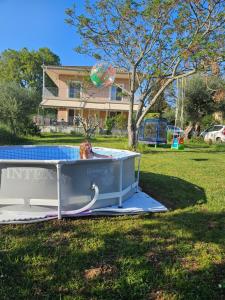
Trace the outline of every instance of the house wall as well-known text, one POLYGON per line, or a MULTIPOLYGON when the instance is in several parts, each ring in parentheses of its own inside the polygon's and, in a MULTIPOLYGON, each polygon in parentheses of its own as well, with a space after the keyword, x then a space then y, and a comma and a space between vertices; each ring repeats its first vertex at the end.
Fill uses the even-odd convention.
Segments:
MULTIPOLYGON (((100 121, 100 126, 103 126, 108 115, 110 110, 110 106, 107 107, 108 111, 107 112, 104 103, 108 102, 113 103, 114 111, 120 112, 120 103, 124 103, 122 109, 124 109, 124 105, 128 106, 128 99, 124 95, 122 101, 110 101, 111 91, 111 87, 105 88, 95 88, 93 84, 85 88, 85 84, 82 85, 84 75, 80 74, 73 74, 75 75, 67 74, 57 74, 48 70, 48 74, 51 78, 54 77, 54 81, 58 88, 58 94, 57 101, 62 103, 62 107, 58 107, 57 120, 60 122, 62 119, 66 122, 68 122, 69 109, 74 109, 75 114, 81 114, 85 119, 89 116, 96 116, 100 121), (82 87, 80 99, 73 98, 69 98, 69 81, 76 81, 81 82, 82 87), (96 105, 96 109, 85 109, 84 101, 94 103, 99 103, 96 105), (117 108, 115 111, 115 103, 117 108), (79 108, 72 108, 74 107, 81 107, 79 108)), ((116 84, 123 85, 125 89, 129 90, 129 79, 118 78, 114 79, 116 84)), ((128 114, 128 112, 123 112, 123 114, 128 114)))
MULTIPOLYGON (((111 89, 110 87, 106 88, 99 88, 91 87, 85 88, 85 85, 82 89, 81 98, 81 100, 102 103, 100 102, 105 102, 110 100, 110 93, 111 89)), ((73 100, 75 98, 69 98, 68 95, 68 87, 69 81, 78 81, 82 83, 82 76, 76 75, 73 76, 69 75, 59 75, 58 83, 59 93, 59 98, 64 99, 69 99, 73 100)), ((115 82, 116 84, 120 84, 124 86, 124 88, 129 90, 129 83, 127 79, 116 79, 115 82)), ((123 97, 122 101, 126 102, 128 101, 127 97, 123 97)))
POLYGON ((59 121, 59 122, 63 119, 66 123, 68 120, 68 112, 66 108, 59 108, 57 114, 57 121, 59 121))

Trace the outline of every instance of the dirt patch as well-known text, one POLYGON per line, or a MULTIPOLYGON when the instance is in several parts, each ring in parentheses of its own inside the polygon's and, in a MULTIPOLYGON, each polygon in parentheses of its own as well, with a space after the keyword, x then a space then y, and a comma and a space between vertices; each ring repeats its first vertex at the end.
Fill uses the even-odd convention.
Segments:
POLYGON ((115 266, 107 265, 101 265, 101 266, 93 268, 87 269, 84 272, 84 276, 86 280, 91 280, 100 277, 107 277, 115 275, 117 272, 117 268, 115 266))
POLYGON ((171 250, 163 249, 165 250, 160 250, 156 252, 152 251, 147 252, 145 255, 146 258, 148 262, 149 262, 156 267, 161 265, 165 260, 170 260, 171 263, 173 263, 177 261, 177 253, 175 250, 171 250))
POLYGON ((164 293, 162 290, 156 290, 158 291, 154 291, 150 292, 149 297, 148 299, 151 300, 165 300, 164 293))
POLYGON ((199 266, 198 262, 194 259, 196 258, 186 259, 188 258, 181 258, 180 261, 181 265, 183 268, 188 270, 189 271, 197 271, 199 270, 199 266))
POLYGON ((177 299, 176 295, 173 293, 167 291, 166 293, 164 290, 154 290, 149 293, 148 298, 150 300, 173 300, 177 299))
POLYGON ((66 236, 62 236, 58 237, 51 237, 46 240, 45 245, 48 247, 54 247, 52 248, 59 246, 65 246, 69 244, 69 238, 66 236))

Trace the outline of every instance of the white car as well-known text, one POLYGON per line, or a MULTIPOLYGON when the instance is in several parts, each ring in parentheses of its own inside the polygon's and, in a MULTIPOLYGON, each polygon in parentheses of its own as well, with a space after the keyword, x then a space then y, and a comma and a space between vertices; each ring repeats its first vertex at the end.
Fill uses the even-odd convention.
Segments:
POLYGON ((225 125, 215 125, 211 127, 204 131, 204 141, 209 143, 213 143, 217 142, 218 143, 225 142, 225 125))

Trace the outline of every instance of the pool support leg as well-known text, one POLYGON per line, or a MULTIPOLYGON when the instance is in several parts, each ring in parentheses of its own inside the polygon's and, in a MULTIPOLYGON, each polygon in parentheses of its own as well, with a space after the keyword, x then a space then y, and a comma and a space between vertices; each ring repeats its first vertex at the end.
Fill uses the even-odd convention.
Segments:
POLYGON ((138 158, 138 167, 137 180, 136 178, 137 183, 136 192, 138 192, 139 185, 140 173, 140 168, 141 154, 138 158))
POLYGON ((123 160, 121 160, 120 163, 120 169, 119 184, 119 190, 120 194, 119 199, 119 203, 118 207, 121 208, 123 207, 122 202, 122 197, 123 185, 122 187, 123 179, 123 160))
POLYGON ((57 190, 58 206, 58 218, 59 220, 62 219, 61 210, 61 164, 57 164, 56 166, 57 170, 57 190))

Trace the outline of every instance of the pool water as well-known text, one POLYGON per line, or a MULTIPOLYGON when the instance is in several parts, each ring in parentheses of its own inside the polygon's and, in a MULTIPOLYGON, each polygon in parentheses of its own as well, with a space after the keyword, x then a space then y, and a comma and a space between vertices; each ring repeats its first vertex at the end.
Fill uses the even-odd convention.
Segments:
MULTIPOLYGON (((47 160, 47 161, 51 160, 64 161, 69 160, 74 161, 80 159, 80 152, 78 146, 40 146, 26 145, 24 146, 0 146, 0 160, 47 160)), ((135 153, 128 152, 130 151, 114 149, 93 147, 94 153, 106 156, 110 157, 108 158, 118 159, 126 157, 129 157, 135 153)), ((98 159, 100 157, 93 157, 98 159)))
POLYGON ((77 147, 55 146, 2 146, 4 147, 0 147, 0 159, 13 160, 76 160, 80 159, 79 148, 77 147))

